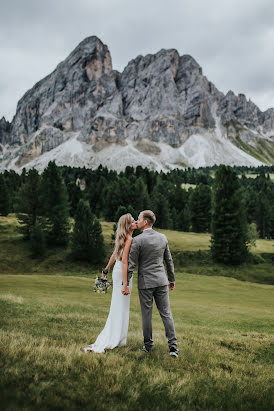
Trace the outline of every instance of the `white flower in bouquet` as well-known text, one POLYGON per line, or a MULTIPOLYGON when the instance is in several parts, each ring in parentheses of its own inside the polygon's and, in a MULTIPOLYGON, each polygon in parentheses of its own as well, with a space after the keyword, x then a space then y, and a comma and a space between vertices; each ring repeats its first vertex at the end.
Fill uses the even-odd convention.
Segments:
POLYGON ((105 294, 110 286, 111 286, 111 284, 107 279, 103 278, 96 277, 94 284, 93 291, 99 293, 105 294))

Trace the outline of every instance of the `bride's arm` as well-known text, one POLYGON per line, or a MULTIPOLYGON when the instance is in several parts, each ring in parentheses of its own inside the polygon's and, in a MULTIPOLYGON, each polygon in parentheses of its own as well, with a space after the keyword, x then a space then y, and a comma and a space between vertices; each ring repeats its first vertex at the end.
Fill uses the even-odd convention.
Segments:
POLYGON ((114 252, 113 252, 110 258, 108 263, 105 268, 105 270, 109 270, 111 266, 112 266, 115 261, 116 257, 114 252))
POLYGON ((122 263, 122 280, 124 288, 128 287, 127 286, 127 281, 128 263, 128 257, 130 249, 132 242, 132 237, 130 237, 126 240, 125 245, 123 250, 122 263))

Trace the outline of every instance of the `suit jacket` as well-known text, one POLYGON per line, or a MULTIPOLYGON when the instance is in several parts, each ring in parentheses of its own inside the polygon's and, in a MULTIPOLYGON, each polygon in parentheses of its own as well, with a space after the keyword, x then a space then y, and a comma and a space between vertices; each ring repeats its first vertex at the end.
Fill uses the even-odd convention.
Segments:
POLYGON ((138 264, 138 288, 142 289, 151 288, 167 285, 171 282, 175 281, 173 260, 170 252, 166 236, 157 232, 152 229, 143 230, 143 233, 134 238, 131 247, 128 259, 128 283, 132 276, 136 264, 138 264), (165 261, 167 272, 167 276, 165 271, 164 263, 165 261))

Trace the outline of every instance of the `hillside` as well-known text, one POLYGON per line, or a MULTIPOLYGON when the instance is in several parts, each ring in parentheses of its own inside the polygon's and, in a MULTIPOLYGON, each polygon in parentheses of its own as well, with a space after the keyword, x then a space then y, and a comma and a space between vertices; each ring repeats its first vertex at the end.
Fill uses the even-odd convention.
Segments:
MULTIPOLYGON (((270 284, 274 284, 273 259, 274 261, 274 241, 259 239, 251 250, 254 256, 252 260, 237 267, 231 267, 218 264, 212 262, 209 251, 210 241, 210 235, 157 229, 159 231, 164 233, 168 238, 176 269, 176 272, 181 273, 197 274, 209 276, 218 276, 233 277, 240 280, 247 281, 270 284)), ((14 214, 11 214, 7 217, 0 217, 0 274, 34 274, 87 276, 88 277, 100 274, 101 267, 95 267, 87 263, 74 262, 69 255, 69 248, 65 249, 58 247, 48 249, 44 258, 40 259, 32 259, 28 243, 22 241, 21 235, 16 232, 17 220, 14 214)), ((112 244, 111 236, 113 232, 113 223, 102 222, 103 233, 106 245, 107 255, 111 256, 112 244)))

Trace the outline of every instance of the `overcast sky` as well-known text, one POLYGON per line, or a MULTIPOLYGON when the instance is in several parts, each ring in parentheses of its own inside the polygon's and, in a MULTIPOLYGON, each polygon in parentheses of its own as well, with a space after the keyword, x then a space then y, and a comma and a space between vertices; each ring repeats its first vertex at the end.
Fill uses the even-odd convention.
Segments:
POLYGON ((108 47, 112 57, 113 68, 121 72, 130 60, 141 54, 156 53, 163 48, 176 48, 180 55, 191 54, 202 67, 204 75, 224 93, 231 89, 237 94, 242 92, 263 110, 274 106, 274 0, 106 0, 0 0, 0 33, 1 39, 0 62, 0 117, 5 116, 7 120, 11 121, 16 110, 17 103, 24 93, 38 81, 53 71, 59 62, 65 59, 68 55, 86 36, 97 35, 108 47))

